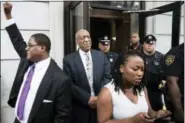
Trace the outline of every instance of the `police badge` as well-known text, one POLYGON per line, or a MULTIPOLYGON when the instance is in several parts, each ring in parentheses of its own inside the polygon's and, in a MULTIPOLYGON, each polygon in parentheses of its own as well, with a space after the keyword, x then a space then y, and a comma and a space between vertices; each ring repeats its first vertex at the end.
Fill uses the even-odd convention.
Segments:
POLYGON ((155 66, 156 65, 159 65, 159 62, 158 61, 154 61, 155 66))
POLYGON ((113 62, 113 60, 114 59, 110 58, 110 62, 113 62))
POLYGON ((172 64, 174 62, 175 58, 175 56, 173 55, 168 55, 165 60, 165 64, 168 66, 172 64))

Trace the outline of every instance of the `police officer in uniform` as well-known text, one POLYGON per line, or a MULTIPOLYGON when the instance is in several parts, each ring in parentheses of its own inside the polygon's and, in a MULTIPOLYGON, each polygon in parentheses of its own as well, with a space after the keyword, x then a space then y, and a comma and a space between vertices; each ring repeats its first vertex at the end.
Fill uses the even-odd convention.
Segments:
POLYGON ((146 67, 145 76, 146 86, 148 93, 149 100, 153 110, 157 111, 162 109, 164 104, 163 99, 164 99, 162 93, 159 88, 159 86, 161 82, 164 78, 163 71, 162 63, 164 56, 163 58, 163 54, 155 50, 156 42, 156 38, 152 35, 148 35, 144 37, 143 49, 143 53, 145 58, 146 67))
POLYGON ((142 51, 142 45, 140 44, 140 40, 139 36, 137 32, 133 32, 135 33, 132 33, 130 40, 130 47, 129 45, 127 51, 131 51, 134 50, 140 52, 142 51))
POLYGON ((118 54, 114 52, 111 52, 110 49, 110 41, 107 36, 105 36, 99 39, 99 49, 103 52, 104 52, 107 57, 108 61, 110 62, 111 70, 112 72, 114 64, 118 57, 118 54))
POLYGON ((168 88, 169 95, 171 99, 172 105, 172 112, 174 113, 173 117, 174 116, 176 123, 184 123, 184 43, 180 45, 171 49, 165 56, 164 59, 164 73, 166 76, 166 81, 168 88))

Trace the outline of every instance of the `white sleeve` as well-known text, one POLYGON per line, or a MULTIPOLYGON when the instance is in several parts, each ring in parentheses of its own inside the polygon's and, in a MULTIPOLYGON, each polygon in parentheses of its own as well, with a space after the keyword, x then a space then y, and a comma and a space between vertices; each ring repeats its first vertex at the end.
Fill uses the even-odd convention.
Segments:
POLYGON ((12 19, 6 20, 5 27, 7 27, 15 23, 13 17, 12 19))

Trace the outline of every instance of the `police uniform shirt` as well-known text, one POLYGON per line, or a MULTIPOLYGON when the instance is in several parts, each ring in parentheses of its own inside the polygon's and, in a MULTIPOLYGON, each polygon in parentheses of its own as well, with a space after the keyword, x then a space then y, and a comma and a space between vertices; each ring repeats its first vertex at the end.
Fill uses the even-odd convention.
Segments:
POLYGON ((162 101, 161 96, 161 92, 159 88, 158 87, 160 83, 163 78, 163 76, 162 71, 163 73, 161 62, 163 58, 163 54, 159 53, 161 52, 155 51, 155 54, 153 55, 145 55, 146 72, 145 73, 146 81, 146 85, 148 92, 149 99, 152 107, 155 111, 162 109, 163 104, 162 101))
POLYGON ((157 51, 155 51, 155 54, 150 56, 146 55, 145 54, 145 59, 147 71, 154 73, 162 73, 163 71, 161 63, 162 63, 163 58, 163 54, 157 51))
POLYGON ((111 66, 111 70, 112 70, 116 60, 117 60, 118 56, 118 54, 114 52, 110 52, 110 50, 106 55, 109 62, 110 62, 111 66))
POLYGON ((171 49, 165 56, 164 65, 164 72, 166 76, 172 76, 179 77, 179 82, 178 82, 180 90, 181 93, 184 98, 184 43, 180 45, 171 49))
POLYGON ((162 64, 161 64, 163 60, 163 54, 160 54, 162 53, 156 51, 154 55, 149 56, 145 55, 146 73, 145 71, 147 82, 146 80, 147 87, 151 88, 154 91, 159 91, 158 87, 160 83, 163 78, 163 71, 162 64))

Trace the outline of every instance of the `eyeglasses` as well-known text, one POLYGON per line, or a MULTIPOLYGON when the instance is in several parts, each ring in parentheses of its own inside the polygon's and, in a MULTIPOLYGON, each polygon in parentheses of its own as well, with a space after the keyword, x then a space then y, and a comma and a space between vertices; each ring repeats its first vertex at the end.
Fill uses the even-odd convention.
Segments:
POLYGON ((37 44, 27 44, 28 49, 29 48, 37 46, 40 46, 37 44))

